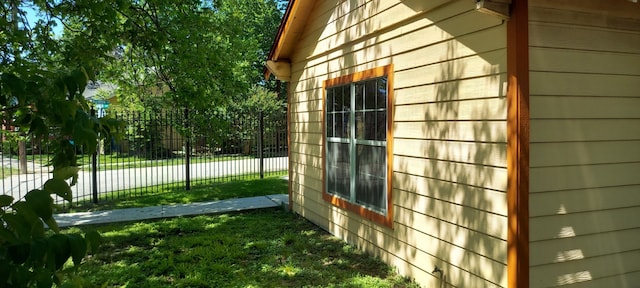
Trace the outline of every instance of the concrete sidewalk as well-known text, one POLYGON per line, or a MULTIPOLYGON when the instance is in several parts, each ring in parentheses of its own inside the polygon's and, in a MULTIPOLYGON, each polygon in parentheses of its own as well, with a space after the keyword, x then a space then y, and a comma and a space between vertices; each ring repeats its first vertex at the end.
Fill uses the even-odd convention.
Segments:
POLYGON ((192 203, 188 204, 168 205, 138 208, 133 208, 103 211, 59 214, 54 215, 54 217, 60 227, 97 224, 143 220, 195 215, 210 214, 230 212, 266 208, 279 207, 283 205, 288 205, 288 195, 284 194, 231 199, 217 201, 192 203))

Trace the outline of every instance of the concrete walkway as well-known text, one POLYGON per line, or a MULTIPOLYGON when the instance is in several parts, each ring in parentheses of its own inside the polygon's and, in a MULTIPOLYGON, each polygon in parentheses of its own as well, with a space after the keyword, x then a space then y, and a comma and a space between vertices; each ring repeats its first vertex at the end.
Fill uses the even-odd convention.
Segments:
POLYGON ((119 222, 135 221, 183 216, 221 213, 266 208, 279 207, 283 205, 288 205, 288 195, 284 194, 274 194, 276 195, 261 196, 223 200, 208 202, 202 202, 186 204, 156 206, 152 207, 133 208, 103 211, 59 214, 54 215, 54 217, 60 227, 110 223, 119 222))

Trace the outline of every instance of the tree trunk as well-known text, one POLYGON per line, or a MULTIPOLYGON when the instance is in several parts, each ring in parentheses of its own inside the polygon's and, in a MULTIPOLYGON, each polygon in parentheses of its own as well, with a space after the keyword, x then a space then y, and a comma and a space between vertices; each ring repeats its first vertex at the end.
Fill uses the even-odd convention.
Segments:
POLYGON ((22 174, 26 174, 28 173, 27 168, 26 146, 26 144, 24 140, 20 140, 18 143, 19 166, 20 173, 22 174))

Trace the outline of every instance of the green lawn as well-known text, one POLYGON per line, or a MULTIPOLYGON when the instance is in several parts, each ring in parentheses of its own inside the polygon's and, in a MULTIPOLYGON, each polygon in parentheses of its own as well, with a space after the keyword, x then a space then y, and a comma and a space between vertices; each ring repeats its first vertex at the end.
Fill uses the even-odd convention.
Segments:
MULTIPOLYGON (((174 165, 184 165, 185 161, 184 156, 164 159, 148 159, 143 157, 122 155, 113 153, 115 154, 103 155, 98 155, 97 159, 100 170, 121 169, 138 167, 152 167, 174 165)), ((248 159, 256 158, 252 156, 242 155, 218 155, 214 156, 192 156, 190 159, 190 163, 205 163, 221 161, 248 159)), ((27 160, 42 165, 47 165, 53 156, 45 154, 38 154, 36 155, 27 155, 27 160)), ((78 155, 77 162, 79 166, 87 166, 92 164, 92 155, 78 155)), ((17 158, 17 156, 12 156, 12 158, 17 158)))
MULTIPOLYGON (((299 216, 280 208, 273 208, 243 212, 157 220, 73 228, 66 230, 72 232, 91 229, 99 231, 103 238, 103 245, 80 266, 78 272, 85 282, 85 287, 419 287, 414 283, 399 276, 387 265, 338 239, 299 216)), ((232 181, 199 186, 188 192, 177 188, 173 191, 105 203, 94 209, 106 209, 195 202, 282 193, 287 193, 287 183, 278 176, 242 181, 232 181)))
MULTIPOLYGON (((124 155, 114 153, 107 155, 98 155, 97 158, 99 169, 104 171, 105 170, 134 168, 157 167, 176 165, 184 165, 185 161, 184 156, 164 159, 148 159, 143 157, 124 155)), ((216 162, 233 160, 254 159, 254 156, 242 155, 216 155, 214 156, 194 156, 190 157, 190 164, 216 162)), ((52 159, 52 155, 44 154, 27 154, 26 157, 28 162, 34 162, 39 165, 48 165, 50 160, 52 159)), ((78 155, 77 162, 79 166, 88 168, 92 163, 92 155, 78 155)), ((18 159, 18 155, 8 155, 7 157, 18 159)))
POLYGON ((4 167, 2 167, 2 171, 0 171, 0 177, 3 179, 9 177, 13 175, 17 175, 21 172, 17 169, 10 168, 4 167))
MULTIPOLYGON (((94 227, 103 235, 103 245, 79 267, 79 273, 88 283, 84 286, 105 287, 419 287, 410 281, 397 275, 384 263, 360 252, 355 248, 334 237, 302 218, 278 208, 245 212, 171 219, 94 227)), ((70 230, 78 231, 78 227, 70 230)))
MULTIPOLYGON (((115 154, 110 155, 99 155, 97 160, 99 169, 104 171, 105 170, 153 167, 159 167, 175 165, 184 165, 185 161, 185 157, 180 157, 164 159, 158 159, 152 160, 136 156, 122 156, 115 154)), ((241 155, 235 155, 225 156, 219 155, 217 156, 193 156, 189 159, 191 164, 216 162, 234 160, 252 159, 256 157, 241 155)), ((79 156, 78 165, 86 167, 91 164, 91 156, 83 155, 85 156, 79 156)))
POLYGON ((58 212, 67 212, 90 211, 142 207, 162 205, 183 204, 197 202, 212 201, 244 197, 262 196, 276 194, 286 194, 288 191, 288 183, 281 178, 286 175, 286 170, 282 172, 260 179, 258 175, 249 176, 242 180, 218 179, 214 181, 196 184, 192 185, 191 190, 185 191, 183 183, 161 186, 156 190, 150 189, 146 192, 142 192, 132 189, 112 192, 105 198, 113 200, 102 200, 97 204, 90 203, 79 206, 60 208, 58 212))

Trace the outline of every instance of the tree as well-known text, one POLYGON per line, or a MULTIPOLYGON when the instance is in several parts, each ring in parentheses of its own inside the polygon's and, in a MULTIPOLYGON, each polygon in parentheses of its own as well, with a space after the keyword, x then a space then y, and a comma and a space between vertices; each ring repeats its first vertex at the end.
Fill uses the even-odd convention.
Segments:
POLYGON ((229 103, 242 100, 249 95, 253 84, 268 86, 262 78, 262 62, 266 57, 282 12, 273 0, 215 0, 211 1, 189 0, 126 0, 104 1, 82 0, 7 0, 0 5, 0 119, 4 127, 13 127, 33 138, 53 144, 53 177, 42 188, 28 192, 24 199, 15 199, 9 195, 0 195, 0 286, 31 287, 45 287, 63 283, 67 277, 62 265, 69 259, 78 265, 87 251, 98 242, 96 234, 60 234, 52 214, 54 209, 51 194, 70 200, 78 169, 75 146, 82 145, 89 154, 95 151, 99 138, 110 138, 122 128, 118 122, 108 118, 97 118, 91 115, 89 103, 80 95, 88 81, 96 81, 97 77, 117 79, 125 91, 143 94, 151 91, 161 95, 160 104, 200 110, 202 115, 224 118, 229 103), (64 25, 63 35, 54 35, 53 28, 58 25, 64 25), (39 12, 38 20, 29 20, 28 10, 39 12), (45 223, 53 232, 45 231, 45 223))
POLYGON ((33 138, 51 142, 55 150, 51 163, 53 167, 53 178, 45 183, 44 187, 30 191, 21 200, 9 195, 0 195, 0 287, 47 287, 73 278, 73 269, 62 270, 64 264, 69 258, 77 266, 88 251, 95 247, 99 240, 97 233, 77 234, 60 234, 56 223, 52 216, 54 208, 52 194, 71 201, 71 191, 68 180, 74 185, 78 169, 74 145, 84 145, 89 152, 95 151, 98 135, 105 137, 117 132, 118 123, 108 119, 97 119, 90 114, 88 105, 80 95, 87 82, 95 79, 94 69, 99 66, 110 46, 104 38, 99 42, 95 36, 84 39, 69 38, 59 39, 52 35, 53 17, 64 19, 73 15, 78 11, 51 9, 54 1, 35 1, 31 3, 19 1, 8 1, 0 4, 0 96, 1 121, 4 127, 14 127, 33 138), (28 21, 26 9, 41 9, 48 13, 35 23, 28 21), (45 230, 45 224, 49 227, 50 231, 45 230))
POLYGON ((150 0, 130 5, 126 10, 120 11, 124 23, 120 57, 109 66, 102 74, 121 88, 117 93, 120 103, 128 103, 128 110, 157 111, 165 109, 189 109, 189 120, 176 127, 185 137, 205 133, 219 144, 223 137, 229 136, 230 123, 235 117, 234 103, 243 103, 252 93, 254 85, 277 87, 272 83, 267 83, 263 78, 264 60, 267 56, 282 14, 274 0, 218 0, 213 2, 150 0), (193 127, 207 127, 197 131, 193 127))
POLYGON ((121 59, 113 62, 108 71, 109 80, 117 83, 122 89, 120 96, 128 98, 126 102, 145 102, 157 105, 205 110, 215 106, 224 106, 241 95, 246 95, 253 84, 264 83, 262 74, 264 61, 268 52, 281 16, 274 0, 220 0, 209 2, 204 2, 197 0, 185 1, 149 0, 132 5, 120 12, 124 20, 121 59))

